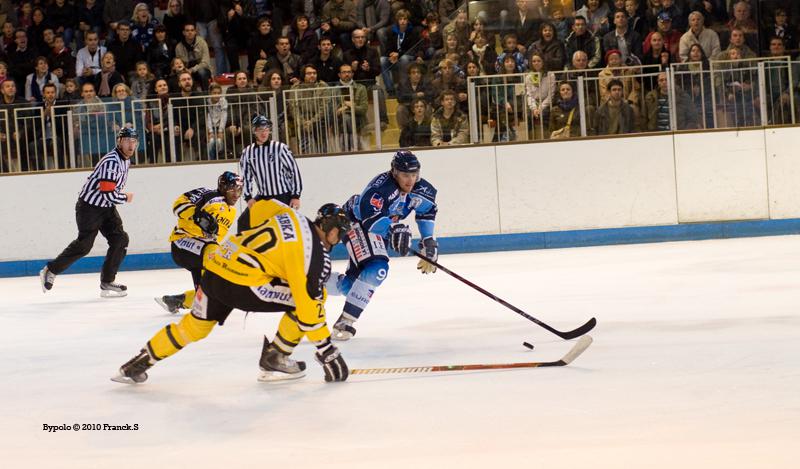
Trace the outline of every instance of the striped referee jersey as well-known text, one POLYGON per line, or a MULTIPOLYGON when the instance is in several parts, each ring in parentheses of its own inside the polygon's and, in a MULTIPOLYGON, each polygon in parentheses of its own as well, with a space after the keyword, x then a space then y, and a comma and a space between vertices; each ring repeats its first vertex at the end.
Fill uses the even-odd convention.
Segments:
POLYGON ((130 161, 122 157, 115 148, 101 159, 87 179, 79 194, 79 199, 97 207, 112 207, 117 204, 125 203, 128 199, 122 192, 127 180, 130 161))
POLYGON ((243 150, 240 161, 240 166, 244 184, 244 200, 249 200, 259 195, 268 197, 284 195, 289 195, 293 198, 299 198, 302 191, 302 181, 297 164, 289 148, 286 144, 276 141, 269 141, 261 145, 252 143, 243 150), (255 191, 252 185, 255 181, 255 191))

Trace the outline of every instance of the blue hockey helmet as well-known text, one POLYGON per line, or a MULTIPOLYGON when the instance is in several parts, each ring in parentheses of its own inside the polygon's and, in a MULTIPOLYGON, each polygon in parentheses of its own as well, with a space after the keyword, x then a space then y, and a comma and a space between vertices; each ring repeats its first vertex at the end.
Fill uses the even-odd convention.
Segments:
POLYGON ((251 124, 253 129, 265 127, 271 130, 272 128, 272 123, 270 119, 263 115, 257 114, 251 119, 251 124))
POLYGON ((391 169, 403 172, 418 172, 421 166, 419 160, 412 152, 405 150, 398 150, 392 158, 391 169))
POLYGON ((327 233, 334 228, 339 228, 339 235, 340 241, 344 241, 351 227, 351 222, 344 209, 335 203, 327 203, 319 208, 314 224, 327 233))
POLYGON ((132 138, 138 140, 138 133, 135 129, 127 127, 122 127, 118 132, 117 134, 117 138, 132 138))

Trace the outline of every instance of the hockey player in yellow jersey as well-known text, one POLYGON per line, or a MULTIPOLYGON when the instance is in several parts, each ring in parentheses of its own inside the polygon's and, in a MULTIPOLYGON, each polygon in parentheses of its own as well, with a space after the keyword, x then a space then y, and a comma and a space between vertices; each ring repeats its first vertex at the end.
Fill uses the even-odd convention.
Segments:
POLYGON ((259 204, 250 219, 260 222, 254 228, 240 232, 204 254, 204 272, 190 312, 178 322, 164 327, 150 339, 140 353, 123 365, 112 380, 128 384, 144 382, 147 378, 147 370, 159 361, 173 355, 190 343, 204 339, 218 323, 222 325, 234 308, 255 312, 283 312, 275 339, 271 342, 265 340, 259 364, 261 369, 259 380, 269 381, 304 377, 305 363, 289 358, 295 348, 305 336, 317 347, 315 358, 323 367, 326 381, 345 381, 348 376, 348 368, 338 349, 331 343, 324 305, 327 296, 325 288, 331 269, 329 250, 345 236, 350 227, 350 221, 342 208, 335 204, 324 204, 313 222, 283 203, 271 199, 259 204))
POLYGON ((172 258, 177 265, 186 269, 191 273, 194 288, 178 295, 168 295, 154 298, 157 303, 170 313, 176 313, 182 308, 190 308, 193 302, 195 291, 200 284, 204 249, 224 238, 236 218, 236 203, 242 195, 243 183, 242 177, 232 171, 226 171, 218 178, 216 190, 201 187, 187 192, 178 197, 173 204, 173 211, 177 218, 177 223, 170 236, 172 258))

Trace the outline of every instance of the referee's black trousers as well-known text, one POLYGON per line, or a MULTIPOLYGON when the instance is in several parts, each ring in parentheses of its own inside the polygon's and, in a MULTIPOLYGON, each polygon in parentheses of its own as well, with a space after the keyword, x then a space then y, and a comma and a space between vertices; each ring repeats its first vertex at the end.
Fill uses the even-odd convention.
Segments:
POLYGON ((57 275, 64 271, 76 261, 88 254, 93 246, 98 231, 107 239, 109 246, 101 271, 101 282, 113 282, 126 253, 129 240, 127 233, 123 229, 123 224, 116 207, 98 207, 87 203, 79 199, 76 205, 76 220, 79 232, 78 238, 71 242, 57 258, 47 264, 48 270, 57 275))
MULTIPOLYGON (((237 232, 240 233, 253 227, 250 219, 250 208, 249 206, 241 213, 237 223, 237 232)), ((277 200, 287 205, 289 205, 292 198, 293 198, 291 194, 280 194, 282 195, 266 196, 260 195, 253 198, 257 201, 262 200, 277 200)))

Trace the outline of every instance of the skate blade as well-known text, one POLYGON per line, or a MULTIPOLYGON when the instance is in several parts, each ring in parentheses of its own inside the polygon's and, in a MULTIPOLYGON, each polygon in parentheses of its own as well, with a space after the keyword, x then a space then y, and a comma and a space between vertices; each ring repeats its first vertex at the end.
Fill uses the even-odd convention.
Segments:
POLYGON ((101 290, 100 295, 103 298, 119 298, 127 296, 127 292, 123 291, 119 292, 111 290, 101 290))
POLYGON ((161 306, 164 310, 172 314, 176 314, 179 310, 178 309, 172 310, 170 308, 162 299, 161 297, 154 297, 155 302, 161 306))
POLYGON ((342 342, 350 340, 354 335, 346 331, 337 331, 335 329, 331 336, 331 340, 335 341, 339 341, 342 342))
POLYGON ((125 376, 121 374, 117 374, 119 375, 113 376, 110 379, 115 382, 125 384, 138 384, 145 381, 136 381, 129 377, 125 376))
POLYGON ((283 372, 271 371, 260 370, 259 375, 257 379, 260 382, 274 382, 294 380, 302 378, 305 376, 305 372, 303 371, 296 373, 287 373, 283 372))

